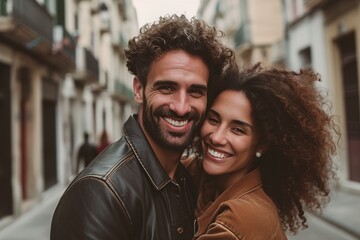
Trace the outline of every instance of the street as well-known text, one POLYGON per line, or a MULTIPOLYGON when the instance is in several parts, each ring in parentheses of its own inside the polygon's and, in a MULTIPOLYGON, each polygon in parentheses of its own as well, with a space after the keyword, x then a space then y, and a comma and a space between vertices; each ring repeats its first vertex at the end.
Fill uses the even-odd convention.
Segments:
POLYGON ((357 240, 357 238, 353 237, 342 231, 334 227, 320 218, 310 215, 308 215, 307 220, 308 218, 308 222, 309 228, 306 229, 299 232, 296 236, 292 236, 288 233, 288 239, 291 240, 357 240))
POLYGON ((49 235, 50 233, 51 219, 57 203, 63 191, 63 189, 56 188, 46 195, 43 201, 33 208, 28 212, 24 214, 8 226, 1 230, 0 231, 0 240, 46 240, 50 239, 49 235))
MULTIPOLYGON (((55 193, 51 193, 42 202, 9 225, 0 231, 0 240, 49 240, 49 235, 52 215, 58 201, 58 200, 62 193, 62 189, 58 189, 55 193)), ((309 228, 300 232, 295 236, 288 235, 289 239, 290 240, 356 240, 357 238, 352 237, 340 230, 335 228, 331 225, 319 218, 309 214, 308 218, 309 224, 309 228)))

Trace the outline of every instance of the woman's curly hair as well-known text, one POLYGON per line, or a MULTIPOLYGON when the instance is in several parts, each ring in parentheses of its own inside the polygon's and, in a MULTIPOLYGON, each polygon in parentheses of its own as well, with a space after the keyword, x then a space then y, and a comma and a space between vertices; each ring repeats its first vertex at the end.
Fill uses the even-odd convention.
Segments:
POLYGON ((228 65, 233 63, 235 56, 233 50, 223 45, 220 40, 223 35, 223 33, 208 25, 204 21, 193 18, 189 20, 183 15, 167 15, 164 17, 160 17, 159 21, 144 25, 140 30, 140 34, 129 41, 128 47, 125 51, 125 55, 127 59, 127 65, 129 72, 138 77, 142 84, 146 87, 146 80, 149 69, 152 62, 169 51, 174 50, 183 50, 190 54, 200 57, 209 68, 209 82, 211 86, 214 80, 218 79, 222 72, 228 65))
POLYGON ((274 202, 279 210, 279 214, 285 230, 296 233, 298 229, 307 227, 304 210, 320 211, 330 198, 330 184, 335 175, 332 159, 336 151, 336 137, 339 137, 339 129, 331 112, 331 106, 325 95, 315 87, 315 82, 320 80, 319 75, 309 70, 302 70, 298 73, 279 69, 264 69, 257 63, 253 68, 240 72, 240 79, 229 78, 218 89, 217 94, 224 90, 229 89, 243 92, 250 101, 252 108, 252 116, 257 130, 263 143, 267 144, 268 148, 258 162, 261 172, 264 189, 274 202))

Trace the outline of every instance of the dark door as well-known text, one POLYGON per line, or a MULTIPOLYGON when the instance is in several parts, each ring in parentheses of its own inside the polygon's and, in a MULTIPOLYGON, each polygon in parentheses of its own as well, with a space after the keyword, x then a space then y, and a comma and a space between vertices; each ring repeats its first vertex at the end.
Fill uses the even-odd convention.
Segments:
POLYGON ((350 180, 356 181, 360 181, 360 119, 359 90, 358 73, 356 51, 356 47, 355 36, 354 31, 342 37, 338 41, 338 45, 340 52, 341 60, 342 76, 342 80, 344 92, 346 117, 346 123, 348 143, 349 169, 350 180))
POLYGON ((43 136, 43 164, 44 178, 45 190, 57 183, 57 170, 56 151, 57 153, 56 144, 56 109, 57 89, 57 84, 48 80, 43 80, 43 95, 42 106, 43 136))
POLYGON ((13 203, 11 182, 12 174, 11 143, 11 123, 10 104, 11 100, 10 91, 10 65, 0 63, 0 218, 7 215, 11 215, 13 212, 13 203))

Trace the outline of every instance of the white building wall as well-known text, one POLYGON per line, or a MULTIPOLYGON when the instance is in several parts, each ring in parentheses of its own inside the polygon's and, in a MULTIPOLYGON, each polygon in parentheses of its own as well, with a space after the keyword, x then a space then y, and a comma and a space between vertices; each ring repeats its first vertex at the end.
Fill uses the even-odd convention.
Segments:
POLYGON ((323 13, 319 12, 316 13, 307 17, 303 20, 295 24, 289 31, 288 45, 289 47, 289 67, 293 70, 297 71, 303 67, 301 62, 300 51, 308 47, 312 48, 311 49, 312 68, 316 71, 320 73, 323 79, 326 80, 327 78, 326 59, 324 27, 323 13))

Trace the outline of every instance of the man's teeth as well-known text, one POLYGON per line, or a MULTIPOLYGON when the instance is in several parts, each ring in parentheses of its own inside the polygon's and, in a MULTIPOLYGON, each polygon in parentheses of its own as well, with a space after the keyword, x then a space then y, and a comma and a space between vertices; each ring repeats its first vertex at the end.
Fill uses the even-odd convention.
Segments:
POLYGON ((208 153, 212 156, 217 158, 221 158, 222 159, 226 157, 226 155, 222 153, 216 151, 212 149, 208 149, 208 153))
POLYGON ((181 127, 187 124, 188 122, 188 120, 181 121, 177 121, 169 118, 164 118, 166 121, 172 125, 177 127, 181 127))

